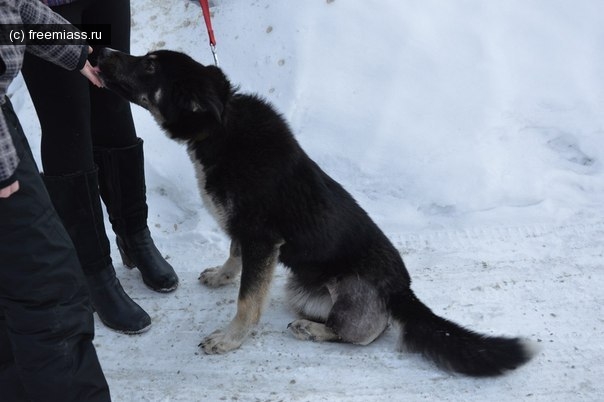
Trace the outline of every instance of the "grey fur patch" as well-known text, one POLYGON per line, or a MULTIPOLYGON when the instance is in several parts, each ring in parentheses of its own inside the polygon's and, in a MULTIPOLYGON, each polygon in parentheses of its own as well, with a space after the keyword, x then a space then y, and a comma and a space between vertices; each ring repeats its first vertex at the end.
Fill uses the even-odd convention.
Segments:
POLYGON ((313 289, 303 288, 292 274, 288 279, 286 290, 286 297, 290 306, 297 315, 301 317, 320 322, 325 322, 333 306, 334 301, 329 291, 327 286, 317 289, 313 289))

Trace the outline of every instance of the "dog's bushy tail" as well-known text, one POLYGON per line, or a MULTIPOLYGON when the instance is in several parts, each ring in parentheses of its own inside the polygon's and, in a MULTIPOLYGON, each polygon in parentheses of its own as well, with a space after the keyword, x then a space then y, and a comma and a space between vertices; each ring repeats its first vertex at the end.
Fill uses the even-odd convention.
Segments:
POLYGON ((480 377, 501 375, 508 370, 514 369, 530 360, 534 353, 534 349, 529 341, 518 338, 492 337, 476 333, 438 316, 409 292, 391 299, 391 311, 393 316, 402 326, 402 345, 405 350, 420 353, 433 361, 442 368, 467 375, 480 377))

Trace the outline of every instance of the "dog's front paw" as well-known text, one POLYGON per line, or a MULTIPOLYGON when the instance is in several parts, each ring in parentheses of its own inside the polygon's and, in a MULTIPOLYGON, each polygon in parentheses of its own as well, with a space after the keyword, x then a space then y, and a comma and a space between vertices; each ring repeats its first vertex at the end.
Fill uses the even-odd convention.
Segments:
POLYGON ((238 348, 242 344, 242 340, 237 340, 230 337, 228 333, 226 333, 221 330, 217 330, 210 335, 205 338, 199 345, 203 350, 207 354, 223 354, 230 351, 238 348))
POLYGON ((236 279, 236 275, 235 275, 230 272, 226 272, 219 266, 215 267, 204 270, 199 277, 199 281, 205 285, 214 288, 226 285, 232 283, 236 279))

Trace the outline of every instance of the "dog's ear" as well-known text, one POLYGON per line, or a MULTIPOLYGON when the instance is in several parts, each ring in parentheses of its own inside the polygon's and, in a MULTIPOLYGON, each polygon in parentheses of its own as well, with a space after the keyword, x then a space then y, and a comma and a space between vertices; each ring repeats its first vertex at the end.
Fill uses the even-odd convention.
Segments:
POLYGON ((201 115, 205 114, 211 116, 216 122, 221 123, 225 105, 228 100, 231 93, 231 87, 229 81, 219 68, 212 66, 205 66, 199 65, 193 74, 185 74, 184 78, 172 83, 171 88, 173 107, 176 111, 201 115))
POLYGON ((218 122, 221 123, 224 106, 221 100, 215 94, 212 90, 199 85, 188 83, 183 85, 175 85, 172 89, 173 108, 175 112, 178 110, 182 113, 187 113, 200 114, 207 113, 218 122))
POLYGON ((195 94, 191 97, 190 102, 187 109, 194 113, 210 113, 219 123, 222 121, 222 117, 224 106, 222 102, 216 94, 212 91, 208 91, 200 96, 200 94, 195 94))
MULTIPOLYGON (((217 112, 222 116, 225 105, 232 94, 233 89, 228 79, 221 69, 215 66, 209 65, 211 66, 204 66, 203 72, 207 80, 211 84, 207 90, 205 99, 206 107, 217 112)), ((222 120, 217 116, 218 121, 222 120)))
POLYGON ((224 103, 213 88, 206 80, 200 80, 196 82, 191 80, 187 82, 181 82, 172 87, 173 101, 177 109, 186 112, 197 114, 207 113, 213 117, 217 122, 221 123, 224 107, 224 103))

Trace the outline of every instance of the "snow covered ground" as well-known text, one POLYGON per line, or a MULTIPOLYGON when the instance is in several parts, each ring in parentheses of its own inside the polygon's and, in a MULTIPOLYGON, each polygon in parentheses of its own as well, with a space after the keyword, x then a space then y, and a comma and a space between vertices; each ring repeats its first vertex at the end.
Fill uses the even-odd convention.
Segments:
MULTIPOLYGON (((115 401, 382 401, 386 400, 517 401, 595 401, 604 399, 604 244, 604 31, 602 2, 551 0, 520 1, 436 0, 324 1, 215 0, 212 9, 221 67, 242 90, 258 92, 272 102, 290 122, 302 146, 330 174, 343 184, 384 230, 404 256, 419 297, 441 315, 484 333, 527 336, 542 347, 533 362, 500 378, 476 380, 444 373, 418 356, 396 352, 397 330, 392 327, 370 347, 305 343, 291 337, 286 328, 294 316, 285 308, 283 287, 286 271, 279 267, 266 310, 254 335, 238 350, 223 356, 206 356, 196 347, 202 337, 229 322, 235 311, 236 285, 212 291, 196 281, 201 269, 220 264, 228 253, 228 242, 201 204, 185 149, 164 137, 146 110, 133 107, 138 130, 145 141, 150 223, 156 242, 180 274, 181 286, 174 294, 155 294, 141 283, 138 272, 124 269, 118 257, 114 262, 125 289, 153 316, 153 328, 142 336, 121 336, 98 324, 95 343, 115 401)), ((212 61, 198 4, 190 1, 132 0, 133 21, 132 52, 138 55, 157 48, 181 49, 206 65, 212 61)), ((13 100, 37 155, 40 128, 21 80, 12 85, 13 100)))

